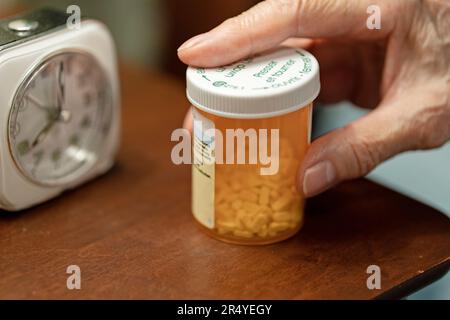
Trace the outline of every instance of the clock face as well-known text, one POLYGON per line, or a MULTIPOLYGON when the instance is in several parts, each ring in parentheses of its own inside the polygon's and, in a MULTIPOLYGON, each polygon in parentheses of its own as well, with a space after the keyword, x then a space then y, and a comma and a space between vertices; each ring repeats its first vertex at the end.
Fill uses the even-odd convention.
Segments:
POLYGON ((96 59, 87 53, 77 52, 67 52, 54 55, 47 59, 32 71, 25 81, 20 86, 14 99, 9 119, 9 144, 12 155, 17 166, 26 177, 36 183, 47 185, 61 185, 75 180, 83 175, 95 164, 105 140, 108 135, 112 118, 112 96, 110 84, 103 70, 96 59))

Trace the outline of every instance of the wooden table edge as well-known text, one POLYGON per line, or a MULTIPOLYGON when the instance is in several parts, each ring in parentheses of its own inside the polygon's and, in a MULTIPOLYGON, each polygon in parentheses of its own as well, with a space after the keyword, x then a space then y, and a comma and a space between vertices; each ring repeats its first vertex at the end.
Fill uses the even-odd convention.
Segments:
POLYGON ((414 277, 407 280, 401 284, 390 289, 386 291, 381 294, 374 297, 374 300, 395 300, 402 299, 408 296, 433 283, 443 277, 449 272, 450 268, 450 257, 448 257, 440 263, 425 271, 419 274, 414 277))

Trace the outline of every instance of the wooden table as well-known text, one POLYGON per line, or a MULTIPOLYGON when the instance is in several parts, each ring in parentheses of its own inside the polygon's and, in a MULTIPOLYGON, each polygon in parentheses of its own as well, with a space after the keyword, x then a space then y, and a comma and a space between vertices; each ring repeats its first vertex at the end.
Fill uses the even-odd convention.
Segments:
POLYGON ((283 299, 378 298, 397 298, 417 289, 444 274, 450 267, 450 219, 426 206, 365 180, 349 182, 308 202, 306 227, 295 237, 279 244, 260 247, 234 246, 217 241, 200 232, 190 214, 190 167, 172 165, 170 154, 173 143, 169 141, 172 130, 180 126, 188 104, 185 98, 184 84, 165 75, 146 73, 137 69, 128 68, 122 71, 123 97, 123 141, 116 167, 109 173, 81 188, 31 210, 19 213, 0 212, 0 298, 178 298, 182 299, 213 298, 283 299), (66 267, 74 264, 81 268, 81 290, 67 290, 66 285, 66 267), (367 267, 374 264, 380 266, 382 273, 381 290, 367 290, 367 267))

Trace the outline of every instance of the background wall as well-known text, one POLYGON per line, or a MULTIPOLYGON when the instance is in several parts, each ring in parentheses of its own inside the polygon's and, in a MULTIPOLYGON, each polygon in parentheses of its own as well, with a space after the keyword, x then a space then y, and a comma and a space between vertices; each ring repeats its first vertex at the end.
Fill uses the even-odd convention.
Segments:
MULTIPOLYGON (((108 25, 116 40, 118 50, 121 56, 133 62, 156 67, 161 64, 162 56, 165 49, 167 36, 167 19, 165 10, 164 1, 156 0, 135 0, 131 1, 113 0, 15 0, 16 1, 31 7, 44 6, 50 6, 58 8, 65 11, 69 5, 78 5, 81 9, 83 15, 89 16, 101 20, 108 25)), ((10 2, 14 0, 8 0, 10 2)))

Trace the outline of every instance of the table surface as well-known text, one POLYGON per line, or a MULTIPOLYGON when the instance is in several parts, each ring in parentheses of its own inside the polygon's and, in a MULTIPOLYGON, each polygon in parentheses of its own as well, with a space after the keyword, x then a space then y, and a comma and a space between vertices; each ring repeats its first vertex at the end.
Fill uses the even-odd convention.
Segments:
POLYGON ((128 67, 120 73, 123 89, 123 123, 122 144, 115 167, 107 174, 80 188, 35 208, 19 213, 0 212, 0 298, 166 298, 195 299, 204 298, 221 299, 244 298, 248 299, 397 298, 417 289, 444 274, 450 264, 450 219, 429 207, 365 180, 351 181, 309 201, 305 227, 296 237, 278 244, 259 247, 234 246, 212 239, 199 230, 190 213, 190 166, 174 166, 169 157, 174 144, 170 140, 171 131, 180 126, 187 107, 183 83, 166 75, 147 72, 128 67), (70 264, 81 267, 81 290, 68 290, 66 269, 70 264), (368 265, 378 265, 381 269, 381 290, 367 290, 368 265))

